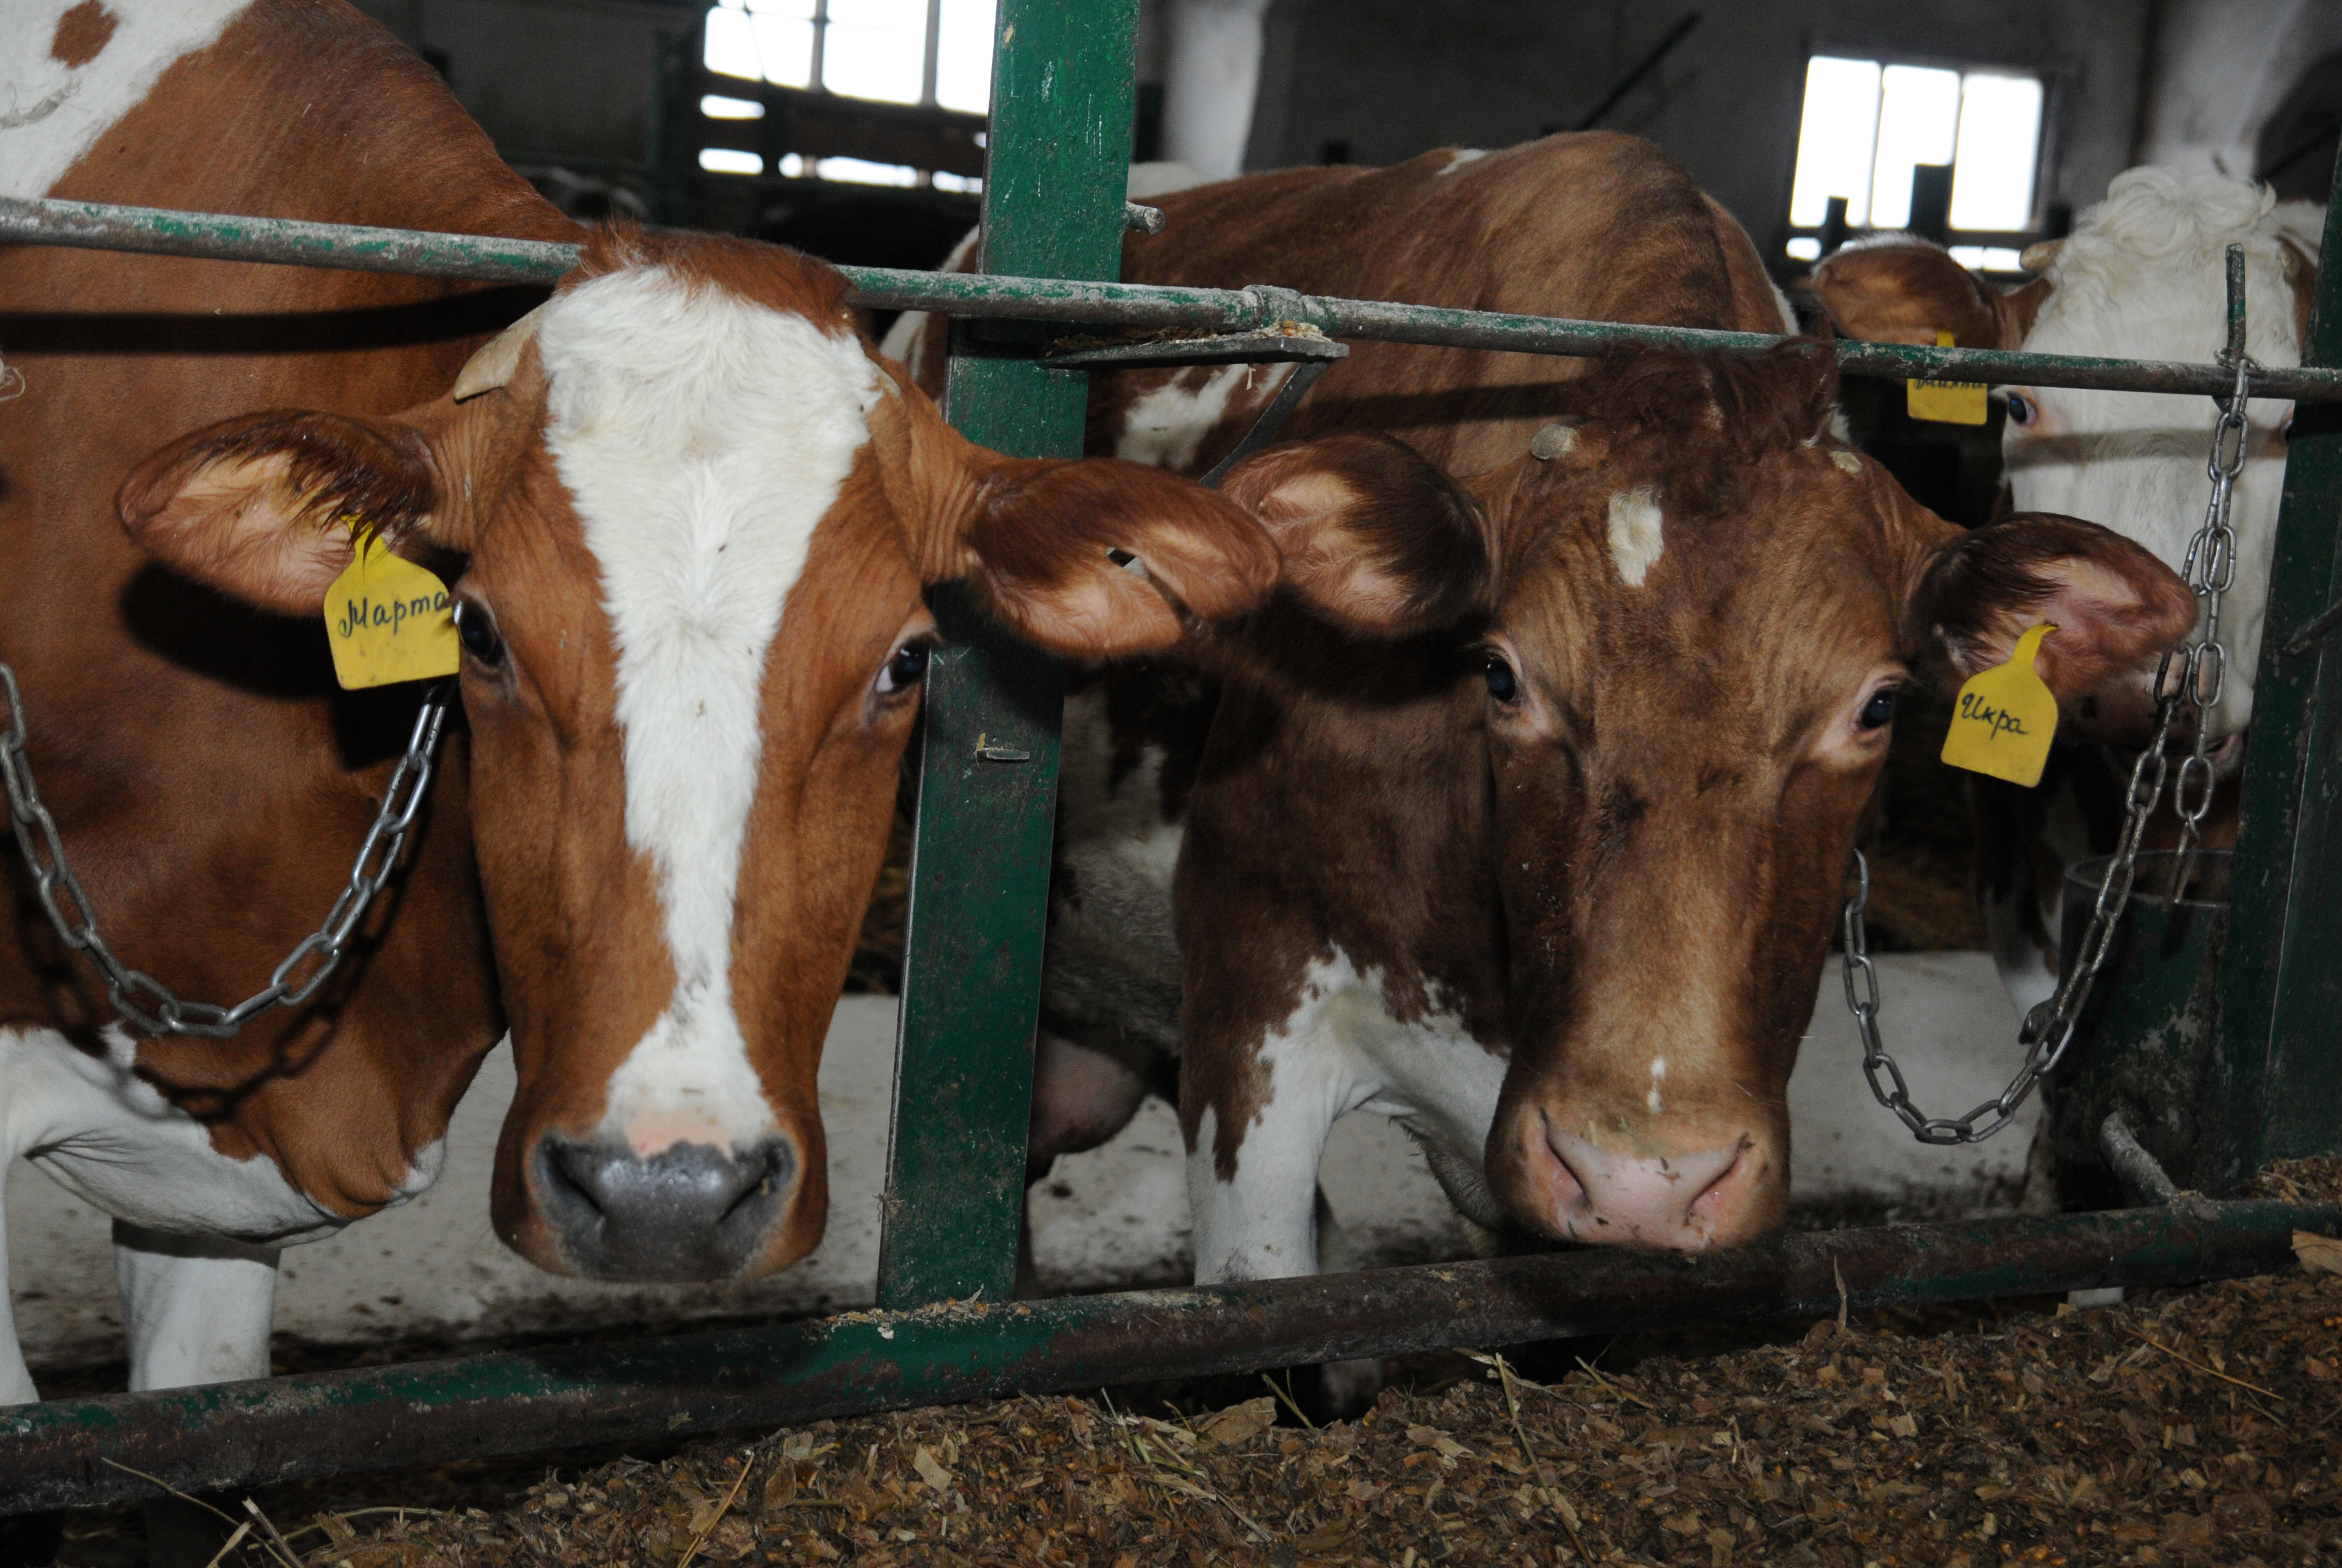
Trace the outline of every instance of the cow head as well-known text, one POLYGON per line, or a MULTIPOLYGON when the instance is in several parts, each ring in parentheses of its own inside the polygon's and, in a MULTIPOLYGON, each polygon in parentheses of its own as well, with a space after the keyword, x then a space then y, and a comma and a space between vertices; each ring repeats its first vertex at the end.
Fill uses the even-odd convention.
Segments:
POLYGON ((1787 1081, 1812 1009, 1857 831, 1885 759, 1897 693, 1931 663, 1966 673, 2002 662, 2025 627, 2055 621, 2038 668, 2064 701, 2151 664, 2191 623, 2194 601, 2175 575, 2130 541, 2071 518, 2025 516, 1967 534, 1917 506, 1887 474, 1830 436, 1835 379, 1822 353, 1792 347, 1758 359, 1621 357, 1588 380, 1585 417, 1542 432, 1529 457, 1457 485, 1386 437, 1345 437, 1270 451, 1236 470, 1226 485, 1279 537, 1293 591, 1354 632, 1415 638, 1445 626, 1459 649, 1448 745, 1492 780, 1485 854, 1506 916, 1510 1059, 1485 1154, 1490 1188, 1513 1216, 1543 1233, 1576 1241, 1687 1251, 1746 1240, 1778 1224, 1788 1199, 1787 1081))
MULTIPOLYGON (((1811 284, 1840 332, 1857 338, 1931 345, 1943 330, 1965 347, 2193 362, 2208 361, 2225 340, 2225 249, 2232 241, 2247 246, 2251 357, 2266 366, 2297 365, 2316 274, 2313 249, 2323 213, 2277 207, 2267 188, 2205 173, 2140 167, 2119 176, 2069 237, 2029 248, 2025 262, 2042 275, 2005 293, 1958 265, 1943 248, 1909 235, 1887 235, 1845 246, 1817 266, 1811 284)), ((2177 568, 2207 505, 2205 461, 2214 410, 2203 397, 2019 386, 2007 387, 2002 453, 2013 507, 2099 518, 2177 568)), ((2284 467, 2288 403, 2258 399, 2250 405, 2247 462, 2235 496, 2238 566, 2223 617, 2229 667, 2223 697, 2210 720, 2216 740, 2239 732, 2248 719, 2284 467)), ((2106 695, 2097 713, 2080 715, 2082 734, 2135 746, 2143 739, 2153 709, 2144 677, 2106 695)))
POLYGON ((121 493, 130 531, 162 559, 260 606, 311 615, 351 554, 347 514, 450 577, 458 609, 476 853, 519 1078, 495 1170, 494 1221, 506 1241, 545 1269, 606 1278, 700 1280, 758 1274, 796 1261, 817 1243, 826 1220, 826 1153, 815 1079, 825 1032, 879 862, 934 628, 923 587, 966 577, 999 619, 1045 647, 1093 658, 1169 644, 1188 615, 1217 618, 1249 607, 1275 578, 1276 551, 1243 512, 1188 482, 1121 462, 1015 461, 969 445, 854 333, 835 270, 767 246, 603 233, 546 305, 475 354, 446 397, 389 419, 287 411, 250 415, 191 435, 149 457, 121 493))

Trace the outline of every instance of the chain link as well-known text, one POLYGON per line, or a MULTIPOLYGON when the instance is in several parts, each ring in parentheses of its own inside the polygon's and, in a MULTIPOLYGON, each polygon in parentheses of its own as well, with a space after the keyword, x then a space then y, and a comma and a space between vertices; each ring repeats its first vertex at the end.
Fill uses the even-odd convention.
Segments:
POLYGON ((2231 246, 2228 269, 2230 343, 2218 360, 2236 376, 2231 394, 2219 406, 2207 470, 2212 489, 2204 521, 2189 543, 2180 573, 2201 604, 2196 636, 2184 648, 2165 655, 2157 670, 2157 715, 2153 738, 2133 762, 2122 833, 2093 904, 2090 922, 2075 958, 2051 997, 2030 1010, 2018 1032, 2027 1054, 2019 1070, 1999 1095, 1955 1118, 1930 1118, 1915 1106, 1900 1069, 1883 1044, 1878 1025, 1880 1000, 1864 922, 1870 886, 1867 859, 1857 848, 1852 855, 1857 887, 1842 911, 1842 970, 1847 1003, 1861 1039, 1863 1072, 1874 1096, 1923 1143, 1947 1146, 1979 1143, 2007 1128, 2038 1083, 2062 1059, 2107 953, 2131 893, 2147 828, 2169 782, 2181 825, 2181 847, 2171 890, 2176 898, 2187 888, 2214 790, 2214 769, 2207 750, 2211 715, 2225 690, 2226 650, 2219 638, 2222 597, 2235 579, 2236 540, 2230 519, 2234 484, 2244 465, 2247 434, 2246 414, 2254 363, 2245 355, 2241 247, 2231 246), (2181 704, 2193 715, 2189 748, 2172 779, 2166 749, 2181 704), (2182 659, 2177 683, 2169 680, 2174 658, 2182 659))
POLYGON ((19 687, 13 669, 0 662, 0 687, 7 704, 7 727, 0 735, 0 783, 5 783, 15 839, 34 881, 35 897, 61 940, 71 949, 85 953, 105 980, 110 1004, 126 1023, 151 1035, 178 1034, 218 1039, 233 1037, 253 1018, 273 1007, 296 1007, 309 999, 338 966, 349 940, 396 865, 407 834, 427 792, 450 697, 444 683, 427 688, 413 731, 343 889, 319 928, 305 938, 276 965, 264 989, 231 1007, 184 1000, 150 976, 125 965, 99 934, 96 911, 69 865, 56 823, 37 792, 26 751, 27 729, 19 687))

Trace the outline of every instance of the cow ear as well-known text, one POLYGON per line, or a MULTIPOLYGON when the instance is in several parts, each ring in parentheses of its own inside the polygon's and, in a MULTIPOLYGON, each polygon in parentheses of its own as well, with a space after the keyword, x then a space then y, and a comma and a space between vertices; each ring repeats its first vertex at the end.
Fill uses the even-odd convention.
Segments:
POLYGON ((1099 659, 1167 648, 1186 637, 1188 617, 1210 622, 1239 616, 1264 601, 1278 576, 1276 548, 1249 514, 1216 493, 1159 469, 1117 459, 1021 460, 995 458, 982 472, 964 539, 966 572, 989 612, 1028 640, 1070 657, 1099 659))
POLYGON ((1945 541, 1922 562, 1905 609, 1908 640, 1944 662, 1958 679, 2007 661, 2018 637, 2031 626, 2048 621, 2058 629, 2041 643, 2035 668, 2060 701, 2106 710, 2094 734, 2107 739, 2124 739, 2153 714, 2152 674, 2162 655, 2187 637, 2197 620, 2197 600, 2180 576, 2142 546, 2095 523, 2050 513, 2020 513, 1945 541))
POLYGON ((1478 504, 1447 475, 1404 443, 1388 436, 1349 434, 1271 447, 1230 470, 1222 491, 1259 518, 1277 544, 1286 587, 1328 619, 1356 633, 1382 638, 1402 637, 1448 625, 1491 602, 1496 573, 1486 521, 1478 504))
POLYGON ((1935 346, 1937 332, 1949 332, 1958 347, 2010 349, 2019 348, 2050 288, 2046 280, 2035 280, 2005 296, 1957 262, 1940 246, 1911 236, 1894 236, 1847 245, 1817 266, 1809 282, 1839 335, 1856 339, 1935 346))
POLYGON ((165 564, 227 594, 265 608, 295 614, 316 613, 354 552, 345 518, 362 518, 395 547, 429 517, 438 488, 427 443, 419 431, 390 420, 364 420, 326 413, 277 410, 240 417, 185 436, 141 461, 117 493, 117 512, 133 539, 165 564))

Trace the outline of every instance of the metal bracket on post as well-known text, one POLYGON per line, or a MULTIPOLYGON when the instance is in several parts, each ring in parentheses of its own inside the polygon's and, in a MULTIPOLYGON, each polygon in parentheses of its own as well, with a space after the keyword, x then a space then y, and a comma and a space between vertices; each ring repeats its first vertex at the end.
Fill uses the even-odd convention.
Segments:
MULTIPOLYGON (((930 596, 948 647, 929 663, 878 1285, 880 1306, 905 1310, 944 1300, 1006 1297, 1015 1282, 1051 849, 1064 678, 1062 665, 985 621, 959 584, 943 584, 930 596)), ((1001 0, 979 266, 984 272, 1074 279, 1113 279, 1120 270, 1137 0, 1001 0)), ((1027 357, 954 357, 946 398, 948 417, 973 441, 1019 457, 1078 457, 1086 414, 1086 376, 1054 372, 1027 357)))

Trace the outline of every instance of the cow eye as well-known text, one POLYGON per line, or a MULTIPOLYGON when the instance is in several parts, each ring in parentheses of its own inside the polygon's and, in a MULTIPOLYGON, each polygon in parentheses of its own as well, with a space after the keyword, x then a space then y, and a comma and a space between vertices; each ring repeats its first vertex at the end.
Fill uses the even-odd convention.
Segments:
POLYGON ((454 611, 455 625, 460 643, 465 651, 484 667, 493 669, 501 666, 505 658, 505 647, 492 618, 484 607, 468 600, 458 600, 454 611))
POLYGON ((1890 722, 1894 714, 1896 689, 1887 686, 1872 693, 1857 714, 1856 723, 1858 729, 1867 731, 1879 729, 1890 722))
POLYGON ((1488 693, 1497 701, 1509 704, 1516 700, 1517 694, 1517 678, 1510 664, 1501 655, 1491 653, 1486 656, 1484 676, 1488 693))
POLYGON ((2021 427, 2032 425, 2037 417, 2037 410, 2028 398, 2020 394, 2012 393, 2007 397, 2007 410, 2009 420, 2021 427))
POLYGON ((927 644, 916 642, 904 645, 894 653, 880 672, 875 684, 875 689, 880 696, 893 696, 917 688, 928 665, 931 649, 927 644))

